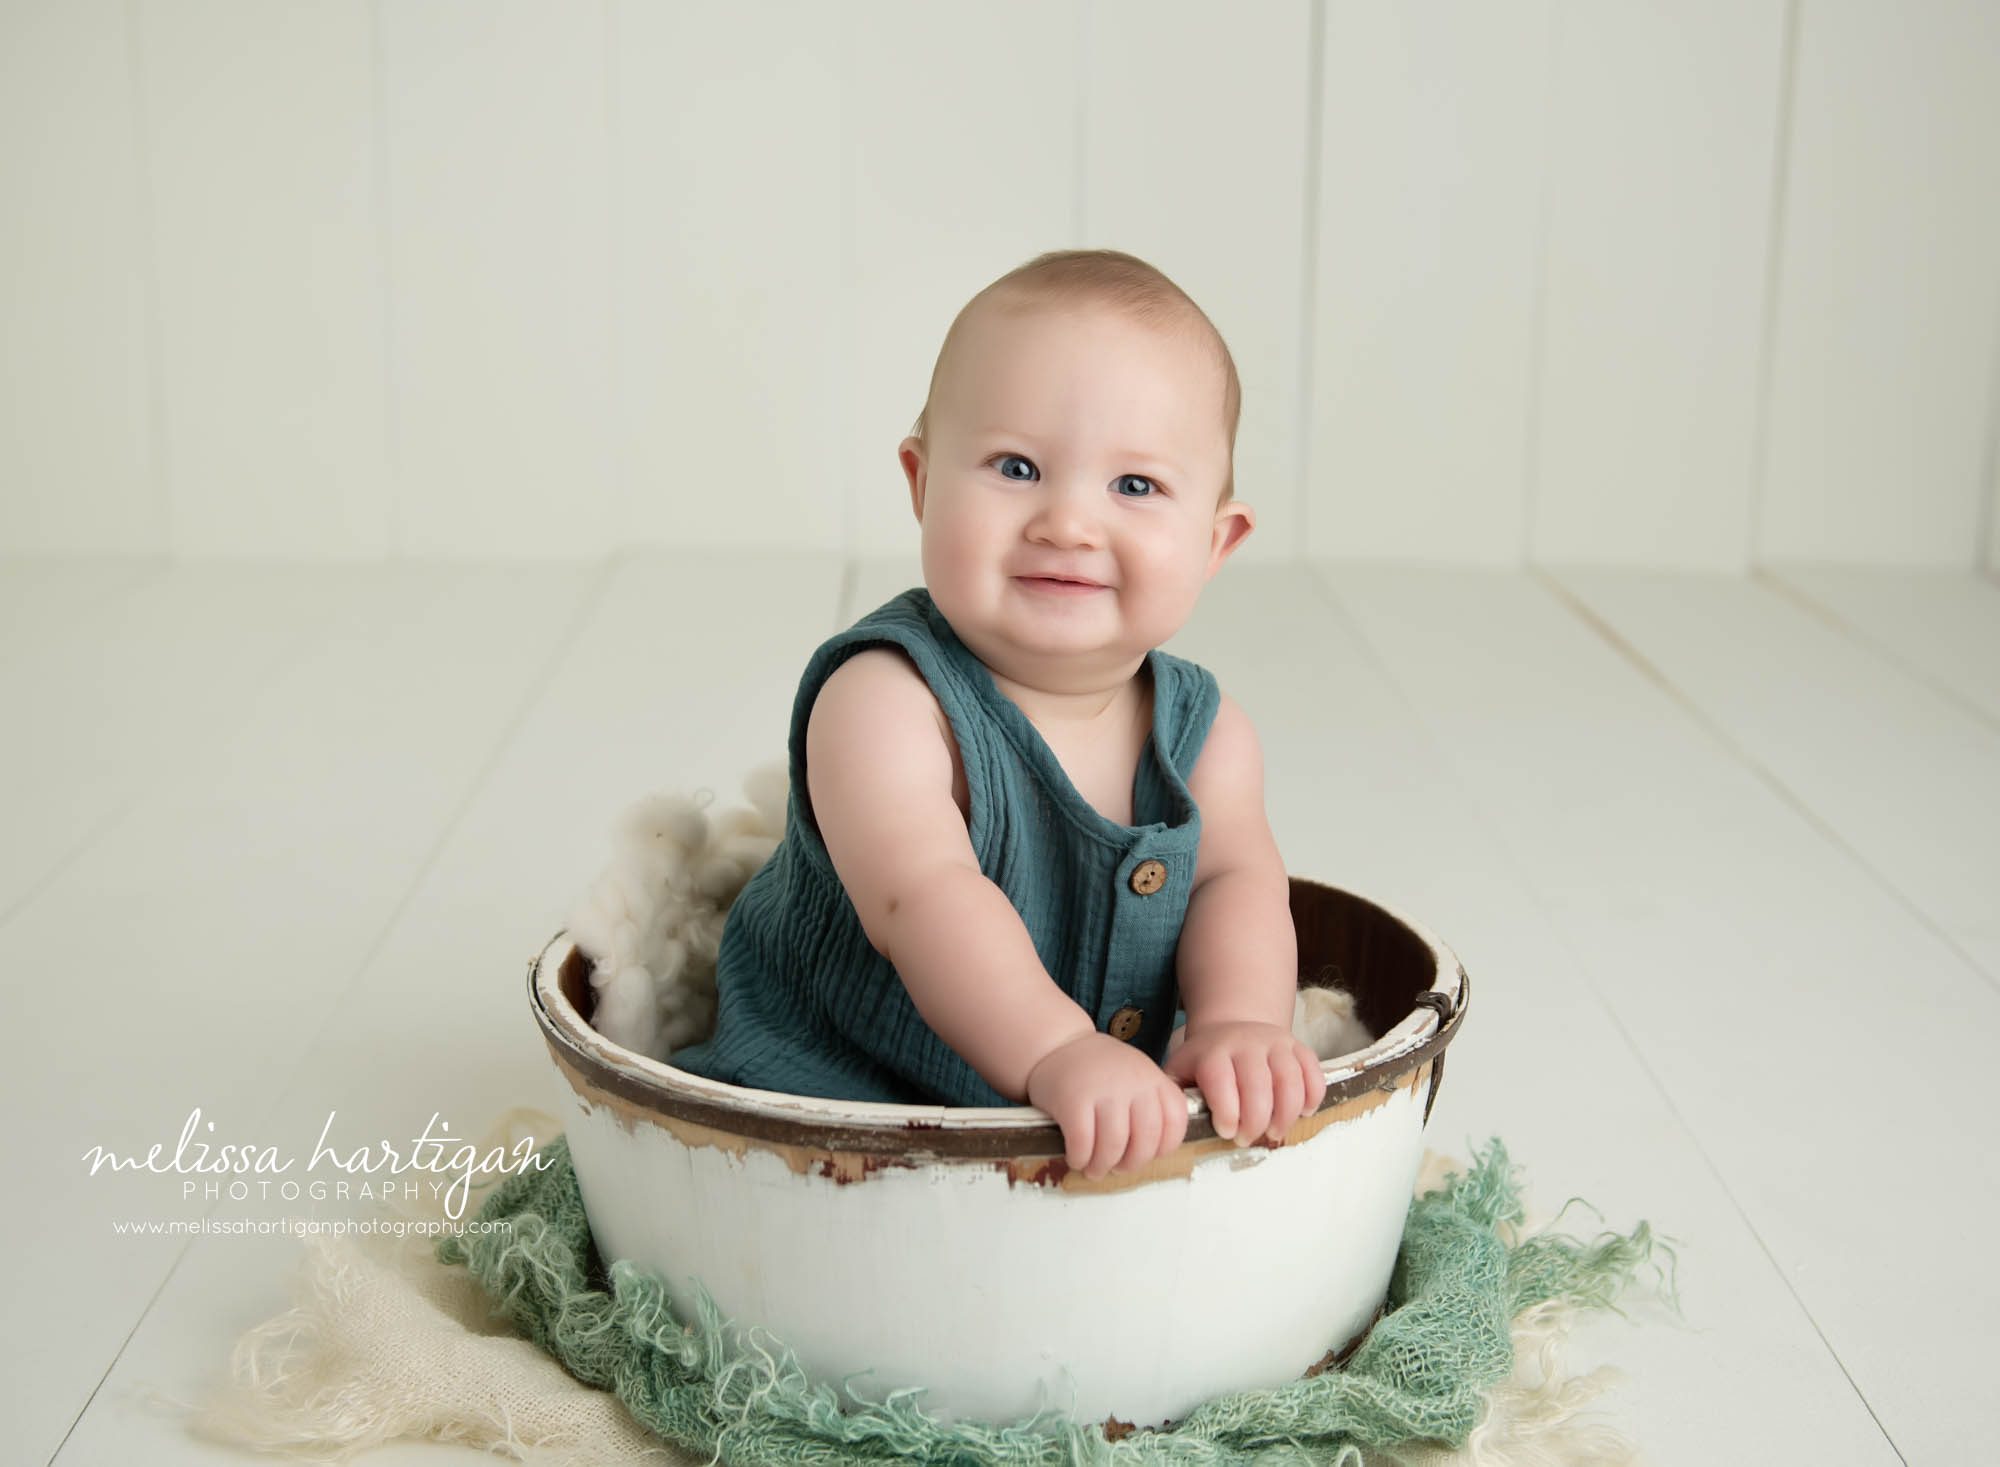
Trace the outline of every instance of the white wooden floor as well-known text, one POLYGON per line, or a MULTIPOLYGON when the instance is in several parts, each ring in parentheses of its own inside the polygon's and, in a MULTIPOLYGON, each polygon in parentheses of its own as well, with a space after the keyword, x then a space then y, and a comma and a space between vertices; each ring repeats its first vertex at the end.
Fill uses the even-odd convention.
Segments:
MULTIPOLYGON (((1431 1145, 1460 1155, 1491 1134, 1506 1140, 1543 1215, 1578 1194, 1621 1230, 1643 1217, 1680 1241, 1686 1326, 1647 1305, 1588 1327, 1568 1363, 1626 1371, 1606 1410, 1659 1463, 1960 1464, 1990 1460, 1999 1297, 1984 1225, 2000 1211, 1990 1117, 2000 1093, 2000 586, 1969 576, 1811 567, 1738 579, 1592 569, 1557 574, 1237 565, 1224 570, 1171 650, 1209 665, 1262 729, 1274 826, 1291 869, 1388 900, 1454 944, 1474 978, 1474 1003, 1431 1123, 1431 1145)), ((647 789, 710 787, 735 804, 746 768, 780 756, 797 675, 816 642, 919 578, 915 565, 709 553, 581 567, 402 564, 381 568, 47 561, 1 563, 0 925, 14 975, 0 1047, 7 1096, 5 1310, 14 1344, 0 1386, 13 1460, 75 1464, 252 1460, 191 1440, 138 1393, 188 1391, 223 1366, 237 1333, 284 1307, 296 1238, 116 1236, 114 1220, 243 1216, 250 1208, 183 1199, 175 1176, 84 1176, 83 1152, 171 1147, 197 1105, 211 1140, 308 1156, 330 1111, 343 1145, 414 1136, 434 1111, 462 1135, 516 1102, 551 1107, 555 1094, 523 998, 524 963, 603 863, 611 817, 647 789)), ((431 1464, 452 1452, 399 1446, 368 1460, 431 1464)))

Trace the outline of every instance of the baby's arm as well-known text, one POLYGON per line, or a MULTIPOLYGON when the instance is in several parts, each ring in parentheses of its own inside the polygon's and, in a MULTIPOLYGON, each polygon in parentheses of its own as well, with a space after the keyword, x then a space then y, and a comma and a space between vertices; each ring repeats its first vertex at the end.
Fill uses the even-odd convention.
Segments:
POLYGON ((814 817, 833 864, 872 946, 890 960, 925 1022, 1003 1096, 1044 1106, 1063 1128, 1070 1163, 1100 1176, 1115 1166, 1138 1166, 1181 1140, 1187 1109, 1180 1089, 1146 1055, 1096 1029, 1093 1019, 1051 979, 1018 912, 1006 894, 982 872, 952 792, 952 766, 933 695, 902 652, 885 647, 856 653, 827 678, 814 702, 807 726, 807 780, 814 817))
POLYGON ((1219 1133, 1245 1144, 1263 1137, 1276 1140, 1298 1116, 1317 1109, 1326 1087, 1317 1056, 1290 1032, 1297 981, 1297 941, 1289 903, 1289 878, 1264 813, 1262 755, 1254 728, 1240 707, 1224 694, 1188 785, 1203 818, 1194 882, 1177 952, 1177 978, 1188 1019, 1184 1042, 1167 1064, 1169 1075, 1200 1084, 1219 1133))

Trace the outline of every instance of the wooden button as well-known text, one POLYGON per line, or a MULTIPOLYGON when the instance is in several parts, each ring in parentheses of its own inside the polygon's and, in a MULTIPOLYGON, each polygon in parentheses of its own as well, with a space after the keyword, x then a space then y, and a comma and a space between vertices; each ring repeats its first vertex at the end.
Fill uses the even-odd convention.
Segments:
POLYGON ((1130 877, 1130 885, 1133 891, 1141 895, 1149 895, 1158 891, 1166 884, 1168 873, 1166 866, 1156 859, 1147 859, 1134 868, 1130 877))
POLYGON ((1128 1005, 1118 1010, 1109 1022, 1108 1031, 1112 1036, 1122 1041, 1129 1041, 1137 1034, 1141 1026, 1143 1015, 1142 1010, 1128 1005))

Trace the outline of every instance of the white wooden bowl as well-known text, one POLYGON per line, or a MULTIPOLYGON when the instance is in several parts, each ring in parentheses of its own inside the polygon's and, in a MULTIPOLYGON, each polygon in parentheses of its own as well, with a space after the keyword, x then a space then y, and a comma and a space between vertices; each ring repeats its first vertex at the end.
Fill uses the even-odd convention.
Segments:
POLYGON ((745 1088, 691 1075, 608 1042, 588 1025, 590 959, 561 933, 530 964, 530 999, 556 1069, 571 1156, 600 1257, 631 1260, 663 1279, 677 1311, 691 1318, 697 1276, 738 1332, 758 1325, 792 1348, 809 1377, 853 1392, 879 1402, 890 1389, 921 1384, 924 1409, 946 1420, 1019 1421, 1046 1405, 1076 1421, 1162 1426, 1219 1393, 1283 1385, 1356 1345, 1381 1311, 1422 1154, 1422 1131, 1469 994, 1464 971, 1449 949, 1414 923, 1348 892, 1292 877, 1302 983, 1347 988, 1376 1043, 1325 1064, 1326 1099, 1275 1147, 1242 1147, 1217 1137, 1195 1089, 1185 1143, 1141 1172, 1092 1180, 1066 1166, 1059 1129, 1035 1107, 951 1108, 827 1100, 745 1088))

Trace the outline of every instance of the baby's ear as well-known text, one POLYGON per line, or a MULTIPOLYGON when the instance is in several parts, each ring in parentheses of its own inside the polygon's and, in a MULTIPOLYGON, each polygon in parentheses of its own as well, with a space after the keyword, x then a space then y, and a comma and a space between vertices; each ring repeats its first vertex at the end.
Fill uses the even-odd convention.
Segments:
POLYGON ((917 519, 921 522, 927 481, 927 449, 923 440, 912 435, 903 439, 898 449, 898 459, 909 482, 913 511, 917 519))
POLYGON ((1250 506, 1233 501, 1218 510, 1212 533, 1212 571, 1245 540, 1255 527, 1255 512, 1250 506))

